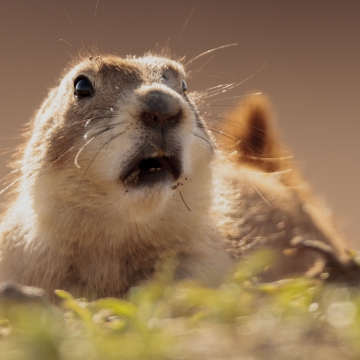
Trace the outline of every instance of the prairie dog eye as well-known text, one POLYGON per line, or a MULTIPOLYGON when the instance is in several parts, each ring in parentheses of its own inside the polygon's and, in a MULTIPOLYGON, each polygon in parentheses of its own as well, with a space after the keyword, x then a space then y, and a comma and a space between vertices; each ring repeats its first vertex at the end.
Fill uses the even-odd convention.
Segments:
POLYGON ((87 77, 83 76, 80 76, 74 80, 74 95, 79 98, 89 97, 93 95, 94 91, 93 87, 90 81, 87 77))
POLYGON ((187 91, 187 85, 185 81, 186 80, 182 80, 182 89, 184 92, 187 91))

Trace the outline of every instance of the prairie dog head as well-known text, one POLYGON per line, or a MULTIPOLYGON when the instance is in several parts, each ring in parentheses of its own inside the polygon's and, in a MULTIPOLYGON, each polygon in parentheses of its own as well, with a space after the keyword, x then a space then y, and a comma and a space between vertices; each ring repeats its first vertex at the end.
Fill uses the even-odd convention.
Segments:
POLYGON ((180 183, 191 192, 197 178, 209 182, 210 162, 213 154, 212 141, 194 105, 187 95, 184 69, 178 62, 150 55, 138 58, 122 58, 114 56, 104 56, 80 61, 64 76, 58 88, 53 89, 32 124, 32 134, 25 150, 23 167, 26 183, 31 184, 35 203, 48 204, 51 198, 54 204, 65 203, 85 211, 97 209, 101 213, 105 208, 107 216, 115 217, 121 214, 131 221, 146 221, 172 201, 176 186, 180 183))

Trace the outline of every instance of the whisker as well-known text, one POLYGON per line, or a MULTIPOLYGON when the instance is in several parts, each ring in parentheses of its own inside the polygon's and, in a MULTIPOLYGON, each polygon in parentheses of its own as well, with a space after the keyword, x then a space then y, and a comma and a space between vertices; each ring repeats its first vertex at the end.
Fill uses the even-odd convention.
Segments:
POLYGON ((243 124, 237 120, 229 119, 231 118, 226 118, 220 115, 212 114, 208 114, 205 110, 205 113, 203 110, 199 110, 199 111, 203 118, 206 118, 218 121, 225 123, 232 124, 235 128, 244 129, 249 128, 253 130, 255 130, 250 132, 251 134, 256 136, 260 139, 264 140, 265 139, 266 131, 263 129, 247 124, 243 124), (264 135, 264 137, 260 137, 258 133, 258 132, 262 132, 264 135))
MULTIPOLYGON (((220 101, 225 100, 238 98, 242 98, 246 97, 253 96, 261 95, 263 93, 261 92, 256 92, 258 93, 247 94, 235 96, 223 98, 210 100, 210 102, 220 101)), ((210 104, 205 104, 208 105, 210 104)))
MULTIPOLYGON (((120 124, 119 122, 118 124, 114 124, 101 126, 96 128, 97 129, 102 127, 106 127, 106 128, 98 132, 91 137, 80 149, 77 154, 75 158, 74 163, 77 166, 75 167, 81 168, 77 161, 79 156, 82 151, 93 139, 109 130, 113 129, 115 126, 116 125, 120 124)), ((84 137, 86 140, 88 134, 91 130, 85 134, 84 137)), ((94 130, 93 128, 92 130, 94 130)))
MULTIPOLYGON (((2 178, 0 182, 7 182, 12 179, 13 181, 0 190, 0 194, 4 193, 24 179, 24 175, 26 177, 40 176, 44 173, 48 171, 68 153, 78 147, 79 143, 78 144, 69 148, 60 155, 55 159, 46 165, 44 163, 41 169, 38 169, 40 163, 44 161, 44 158, 40 158, 35 160, 26 161, 28 162, 25 164, 17 163, 15 162, 12 166, 18 165, 18 167, 2 178)), ((96 116, 89 118, 83 119, 63 126, 63 129, 68 128, 72 128, 77 125, 81 124, 85 124, 87 126, 94 121, 99 120, 105 119, 109 119, 117 115, 114 112, 105 116, 96 116)), ((109 129, 105 129, 93 135, 93 137, 89 140, 79 149, 76 155, 74 162, 77 167, 80 167, 79 162, 78 164, 79 157, 83 150, 94 138, 98 136, 109 129)), ((98 109, 107 111, 110 109, 106 108, 98 107, 98 109)), ((112 124, 111 128, 112 128, 119 123, 115 124, 112 124)), ((9 150, 3 153, 14 151, 9 149, 9 150)), ((80 134, 79 129, 75 129, 80 134)), ((101 128, 102 126, 97 127, 101 128)))
POLYGON ((109 124, 111 125, 106 124, 101 126, 97 126, 96 128, 91 129, 83 135, 86 140, 89 136, 89 133, 102 128, 106 128, 95 134, 95 136, 99 135, 105 132, 114 128, 115 126, 120 125, 122 124, 120 123, 115 123, 113 124, 109 124))
POLYGON ((261 157, 246 155, 243 156, 251 160, 259 160, 272 162, 273 161, 291 161, 295 158, 294 157, 293 155, 288 156, 270 157, 261 157))
POLYGON ((63 39, 59 39, 58 41, 60 42, 64 42, 65 43, 71 47, 73 46, 70 44, 70 43, 63 39))
POLYGON ((75 146, 73 146, 68 149, 51 163, 48 167, 49 168, 45 168, 42 173, 49 169, 55 164, 59 161, 69 152, 74 149, 75 149, 75 146))
POLYGON ((99 38, 97 22, 97 14, 99 2, 99 0, 97 0, 96 3, 94 18, 95 26, 96 40, 96 44, 97 54, 99 57, 100 53, 99 42, 99 38))
POLYGON ((100 116, 83 119, 69 124, 63 126, 63 128, 69 128, 74 126, 77 125, 81 124, 85 122, 84 128, 85 127, 87 127, 91 122, 92 121, 96 120, 109 119, 115 116, 116 115, 112 115, 108 116, 100 116))
POLYGON ((5 155, 9 155, 9 154, 13 153, 14 149, 9 148, 5 148, 1 150, 0 155, 1 156, 5 155))
MULTIPOLYGON (((266 130, 258 128, 254 126, 246 124, 247 125, 243 124, 238 121, 229 119, 218 115, 212 114, 201 114, 202 110, 199 111, 203 118, 218 121, 225 123, 229 123, 236 128, 241 129, 246 129, 246 127, 251 128, 250 133, 260 139, 265 140, 266 136, 266 130), (264 136, 262 136, 257 132, 262 132, 264 136)), ((259 151, 261 150, 253 146, 243 139, 235 138, 230 138, 238 143, 243 142, 252 151, 256 150, 259 151)), ((232 135, 231 131, 222 129, 221 127, 216 127, 218 134, 223 135, 224 130, 228 134, 232 135)), ((289 151, 286 147, 279 142, 277 146, 285 151, 289 151)), ((216 126, 212 124, 207 124, 209 129, 212 130, 211 128, 216 126)), ((281 158, 276 158, 279 159, 281 158)))
MULTIPOLYGON (((91 122, 95 120, 110 119, 116 116, 116 114, 110 114, 112 115, 99 116, 87 119, 86 123, 85 123, 84 127, 87 127, 91 122)), ((106 109, 95 109, 94 107, 94 110, 98 110, 102 111, 106 109)), ((81 122, 85 121, 83 120, 81 121, 79 122, 81 122)))
POLYGON ((19 181, 20 181, 21 178, 18 178, 16 179, 0 191, 0 195, 7 191, 8 189, 14 185, 19 181))
MULTIPOLYGON (((202 70, 202 69, 208 62, 214 58, 214 54, 210 59, 203 64, 198 70, 194 71, 190 70, 187 74, 188 77, 196 76, 199 72, 203 72, 206 73, 206 72, 211 74, 215 74, 222 75, 218 77, 224 76, 228 76, 232 77, 235 75, 219 71, 209 70, 202 70), (193 74, 194 72, 194 76, 193 74)), ((208 88, 207 90, 209 90, 208 88)))
POLYGON ((218 149, 216 145, 217 144, 215 144, 208 139, 205 138, 198 134, 187 128, 184 129, 186 130, 196 137, 197 137, 210 144, 214 149, 218 149))
POLYGON ((211 74, 196 74, 196 73, 192 76, 196 77, 194 76, 199 77, 207 77, 218 78, 222 78, 222 76, 211 74))
MULTIPOLYGON (((272 172, 257 171, 250 169, 242 169, 242 172, 254 174, 257 174, 263 176, 281 176, 285 174, 290 173, 292 170, 292 168, 288 168, 280 171, 270 171, 272 172)), ((261 160, 263 160, 262 157, 261 160)))
POLYGON ((227 90, 225 89, 227 89, 237 84, 238 83, 231 83, 229 84, 225 84, 218 86, 220 88, 216 89, 214 87, 214 90, 208 91, 210 90, 206 90, 201 94, 206 94, 206 95, 201 97, 206 98, 218 95, 220 93, 226 92, 227 90))
POLYGON ((262 132, 265 137, 265 130, 248 124, 243 124, 237 120, 233 120, 222 116, 221 115, 209 114, 206 111, 205 113, 201 115, 205 118, 206 118, 214 120, 228 124, 232 124, 235 128, 242 129, 251 128, 249 129, 255 130, 251 132, 251 133, 264 140, 265 139, 264 137, 260 137, 258 136, 258 132, 262 132))
MULTIPOLYGON (((93 118, 87 119, 87 121, 85 123, 84 127, 86 127, 94 120, 100 119, 96 117, 93 118)), ((106 117, 101 117, 104 118, 106 117)))
POLYGON ((17 168, 11 171, 11 172, 0 179, 0 183, 6 182, 5 181, 6 179, 12 176, 16 173, 20 171, 20 168, 17 168))
POLYGON ((191 130, 185 129, 192 133, 195 137, 197 137, 201 139, 212 146, 213 148, 214 149, 219 151, 224 155, 228 155, 228 154, 224 152, 222 148, 218 147, 217 148, 217 144, 212 142, 208 139, 205 138, 198 134, 191 131, 191 130))
POLYGON ((221 84, 208 88, 203 91, 203 92, 207 92, 208 91, 213 90, 222 86, 229 85, 228 83, 226 84, 221 84))
POLYGON ((209 140, 195 133, 192 133, 193 135, 203 140, 208 143, 215 149, 217 149, 217 147, 209 140))
POLYGON ((257 188, 251 181, 246 174, 243 169, 239 170, 241 171, 245 178, 253 188, 266 203, 270 206, 272 205, 267 201, 267 200, 257 188))
POLYGON ((81 167, 78 163, 78 159, 82 151, 96 136, 94 136, 88 140, 80 149, 77 153, 75 157, 74 162, 75 166, 80 169, 81 167))
MULTIPOLYGON (((210 61, 214 59, 215 55, 214 55, 210 57, 199 69, 195 71, 195 74, 202 70, 210 61)), ((191 71, 190 72, 191 74, 191 71)))
POLYGON ((229 47, 236 46, 239 44, 237 43, 232 43, 234 44, 229 44, 218 47, 204 52, 198 55, 189 61, 183 66, 186 67, 193 62, 198 59, 206 55, 215 51, 216 51, 229 47))
POLYGON ((195 11, 201 0, 198 0, 198 1, 195 5, 191 12, 187 18, 182 28, 181 29, 176 41, 175 45, 174 46, 174 51, 176 51, 177 46, 186 27, 190 19, 195 11))
POLYGON ((84 40, 78 31, 70 17, 66 8, 65 7, 65 12, 70 22, 80 39, 82 44, 86 49, 89 53, 92 58, 93 56, 93 55, 84 41, 84 40))
POLYGON ((192 211, 191 210, 186 203, 182 195, 181 191, 178 191, 183 202, 188 210, 188 211, 192 211))
MULTIPOLYGON (((68 153, 76 148, 76 144, 66 150, 46 167, 42 169, 39 173, 39 175, 43 174, 44 173, 50 169, 58 162, 68 153)), ((78 163, 78 158, 83 149, 87 146, 86 145, 96 137, 107 131, 107 129, 99 132, 93 135, 93 137, 84 144, 78 151, 75 158, 74 162, 77 167, 80 168, 79 164, 78 163)), ((30 168, 34 164, 32 163, 29 164, 21 166, 18 170, 17 168, 16 171, 20 171, 21 170, 25 172, 27 172, 26 168, 30 168)), ((7 175, 10 176, 11 174, 7 175)))
POLYGON ((211 131, 223 136, 232 140, 235 142, 241 141, 241 139, 239 139, 233 136, 232 135, 231 133, 227 132, 223 133, 225 132, 220 128, 217 128, 213 126, 208 126, 208 129, 211 131))
POLYGON ((249 150, 253 152, 258 151, 258 152, 262 150, 246 141, 245 139, 239 138, 234 136, 231 131, 222 129, 223 128, 212 125, 208 125, 208 128, 218 134, 230 139, 236 143, 236 145, 241 143, 242 142, 243 143, 247 146, 249 150))
MULTIPOLYGON (((241 123, 237 120, 235 120, 228 118, 224 117, 221 115, 214 114, 212 113, 208 113, 207 111, 199 109, 199 113, 200 113, 202 117, 215 120, 226 123, 227 124, 232 124, 236 127, 243 129, 245 128, 245 125, 241 123)), ((255 128, 255 129, 259 131, 263 129, 259 129, 255 128)), ((248 125, 249 127, 251 126, 249 125, 248 125)))
MULTIPOLYGON (((7 175, 1 179, 0 178, 0 182, 3 182, 6 178, 10 177, 16 173, 20 172, 20 171, 24 173, 29 173, 29 168, 31 172, 31 169, 38 160, 33 162, 32 162, 15 169, 12 171, 7 175)), ((40 176, 50 169, 67 154, 67 153, 75 148, 75 146, 71 147, 65 151, 47 166, 40 170, 41 171, 37 174, 40 176)), ((21 177, 21 176, 18 178, 13 182, 1 191, 0 194, 4 192, 22 178, 21 177)), ((85 146, 84 146, 79 150, 81 151, 85 146)))
MULTIPOLYGON (((225 89, 221 91, 223 93, 233 89, 238 86, 239 86, 253 77, 264 68, 267 63, 264 63, 260 68, 251 75, 246 78, 243 80, 237 83, 233 84, 233 86, 229 86, 225 89)), ((207 95, 209 96, 204 96, 204 98, 207 98, 215 96, 219 94, 221 92, 216 92, 218 93, 207 95)))
POLYGON ((230 107, 250 107, 254 105, 246 104, 206 104, 206 106, 217 107, 225 107, 223 106, 230 107))
MULTIPOLYGON (((227 73, 219 71, 211 70, 197 70, 194 72, 195 74, 199 72, 206 73, 217 74, 223 76, 228 76, 233 77, 234 75, 227 73)), ((192 72, 193 71, 189 71, 190 75, 192 72)))
POLYGON ((117 137, 125 133, 125 129, 124 131, 117 134, 112 137, 103 144, 96 153, 92 159, 89 163, 85 171, 80 180, 78 185, 77 190, 77 192, 87 172, 94 161, 102 149, 107 145, 113 140, 117 137))

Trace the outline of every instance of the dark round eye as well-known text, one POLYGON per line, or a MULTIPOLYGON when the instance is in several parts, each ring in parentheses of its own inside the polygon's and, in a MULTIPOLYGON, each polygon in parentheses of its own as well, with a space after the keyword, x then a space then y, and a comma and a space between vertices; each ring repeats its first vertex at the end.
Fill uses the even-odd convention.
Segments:
POLYGON ((182 80, 182 88, 184 92, 187 91, 187 85, 185 81, 186 80, 182 80))
POLYGON ((79 98, 89 97, 93 95, 94 91, 94 90, 91 83, 88 78, 84 77, 85 76, 81 76, 77 78, 76 78, 74 82, 74 95, 78 97, 79 98))

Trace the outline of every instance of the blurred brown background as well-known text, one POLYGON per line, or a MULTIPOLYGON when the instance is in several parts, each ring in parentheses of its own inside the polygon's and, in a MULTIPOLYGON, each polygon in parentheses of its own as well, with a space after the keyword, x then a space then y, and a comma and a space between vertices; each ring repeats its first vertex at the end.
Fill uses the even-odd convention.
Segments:
MULTIPOLYGON (((294 152, 297 161, 318 194, 324 197, 342 224, 345 232, 353 245, 360 248, 358 237, 360 222, 360 171, 358 162, 360 147, 360 1, 354 0, 282 0, 201 0, 176 46, 176 53, 191 58, 202 52, 222 45, 237 42, 238 46, 215 53, 215 58, 203 68, 207 70, 187 82, 189 90, 202 89, 219 84, 243 80, 267 63, 265 67, 252 78, 226 95, 233 96, 256 90, 269 95, 277 115, 282 137, 294 152)), ((79 33, 87 44, 92 45, 96 42, 94 15, 96 0, 2 0, 0 4, 1 76, 0 87, 1 96, 0 149, 13 149, 19 142, 20 129, 39 106, 49 87, 57 84, 57 78, 71 56, 81 48, 79 33), (74 24, 70 23, 65 12, 66 8, 74 24), (71 46, 58 40, 65 39, 71 46)), ((99 43, 104 52, 139 55, 155 47, 156 42, 162 45, 170 38, 170 47, 174 49, 180 31, 197 0, 100 0, 97 16, 99 43)), ((0 178, 9 173, 5 165, 9 158, 7 153, 0 156, 0 178)), ((199 68, 208 58, 204 58, 194 63, 194 69, 199 68)), ((216 107, 216 111, 226 111, 228 107, 216 107)))

